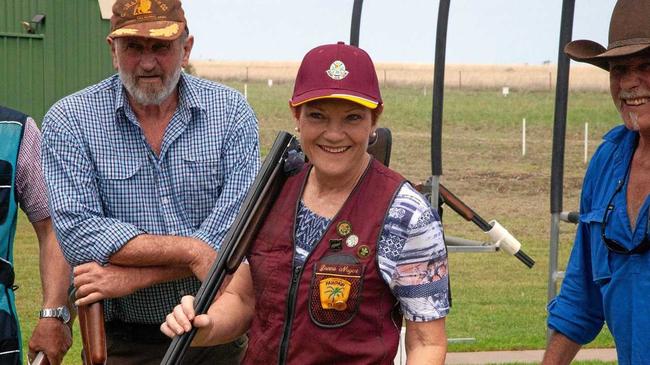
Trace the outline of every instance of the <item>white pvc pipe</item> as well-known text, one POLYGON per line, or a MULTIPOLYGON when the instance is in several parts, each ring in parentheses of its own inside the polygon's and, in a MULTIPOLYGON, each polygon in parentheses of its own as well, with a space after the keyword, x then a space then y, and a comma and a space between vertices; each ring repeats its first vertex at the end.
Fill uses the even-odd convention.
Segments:
POLYGON ((512 255, 516 254, 521 248, 521 243, 510 233, 498 222, 495 220, 493 220, 488 223, 493 227, 487 233, 491 239, 499 248, 512 255))
POLYGON ((526 120, 527 119, 523 118, 522 123, 522 156, 525 156, 526 154, 526 120))

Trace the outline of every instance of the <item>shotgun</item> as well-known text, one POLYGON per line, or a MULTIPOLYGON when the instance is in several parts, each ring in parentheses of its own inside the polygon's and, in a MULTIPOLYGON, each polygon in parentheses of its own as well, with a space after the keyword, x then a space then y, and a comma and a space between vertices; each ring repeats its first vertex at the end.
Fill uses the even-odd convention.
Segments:
MULTIPOLYGON (((439 184, 439 197, 440 195, 438 210, 442 215, 440 208, 441 204, 447 204, 453 210, 468 221, 475 223, 483 232, 487 233, 490 237, 498 246, 509 254, 513 255, 530 268, 535 264, 534 260, 524 253, 518 240, 495 220, 488 223, 461 200, 441 184, 439 184)), ((376 159, 388 167, 389 165, 392 146, 392 135, 389 129, 385 128, 377 128, 376 132, 371 138, 369 142, 368 151, 376 159)), ((430 181, 425 184, 416 185, 417 190, 422 193, 431 193, 430 181)))
POLYGON ((487 222, 456 196, 441 184, 439 184, 439 193, 442 198, 444 204, 448 205, 453 210, 465 219, 474 223, 484 232, 488 234, 493 241, 502 249, 508 253, 513 255, 530 269, 536 262, 526 254, 521 248, 520 242, 505 229, 500 223, 495 220, 487 222))
MULTIPOLYGON (((217 258, 197 293, 194 302, 194 307, 197 314, 205 314, 228 274, 232 274, 236 271, 279 193, 287 177, 298 172, 304 163, 304 157, 300 151, 298 141, 291 135, 285 132, 279 132, 273 145, 254 181, 248 191, 243 203, 218 252, 217 258)), ((160 365, 171 365, 180 364, 185 353, 196 333, 194 327, 190 332, 174 337, 160 365)))
MULTIPOLYGON (((497 247, 514 256, 529 268, 531 268, 536 262, 521 249, 521 243, 497 221, 493 220, 489 222, 486 221, 467 205, 443 185, 439 184, 440 203, 448 205, 453 210, 467 221, 471 221, 490 237, 497 247)), ((415 189, 424 194, 430 193, 430 188, 428 180, 426 184, 417 184, 415 189)))

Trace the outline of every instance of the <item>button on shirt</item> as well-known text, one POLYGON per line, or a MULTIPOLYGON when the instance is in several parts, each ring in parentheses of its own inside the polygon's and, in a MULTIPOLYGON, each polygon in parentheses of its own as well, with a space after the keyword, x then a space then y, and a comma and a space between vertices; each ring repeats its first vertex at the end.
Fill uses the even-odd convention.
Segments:
MULTIPOLYGON (((192 236, 218 249, 259 167, 259 150, 257 122, 255 115, 241 94, 227 87, 182 73, 179 85, 179 104, 165 131, 160 154, 156 155, 146 141, 137 119, 127 100, 127 96, 117 75, 59 101, 48 111, 43 124, 43 166, 46 177, 53 221, 66 259, 74 265, 93 261, 103 264, 129 240, 140 234, 192 236)), ((106 318, 139 323, 160 323, 184 294, 195 293, 200 283, 195 277, 156 285, 119 299, 106 301, 106 318)))
POLYGON ((601 237, 604 214, 610 200, 614 208, 605 228, 606 237, 614 240, 628 249, 638 246, 646 237, 649 203, 647 197, 640 209, 634 231, 629 221, 626 196, 628 171, 637 142, 638 134, 620 126, 610 131, 593 157, 584 179, 580 210, 580 221, 574 245, 559 295, 549 305, 548 325, 579 344, 589 343, 598 335, 605 320, 615 339, 619 364, 650 364, 650 252, 633 255, 623 255, 609 251, 601 237), (617 194, 616 190, 619 184, 624 184, 617 194))

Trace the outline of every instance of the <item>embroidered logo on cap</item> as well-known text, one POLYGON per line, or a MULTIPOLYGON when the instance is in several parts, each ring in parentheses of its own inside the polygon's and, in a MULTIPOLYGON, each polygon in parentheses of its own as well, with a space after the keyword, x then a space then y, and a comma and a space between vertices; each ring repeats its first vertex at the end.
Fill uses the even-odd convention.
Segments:
POLYGON ((341 80, 345 78, 349 73, 346 69, 346 68, 345 64, 341 61, 339 60, 335 60, 330 66, 329 70, 326 71, 327 75, 331 78, 335 80, 341 80))
POLYGON ((164 28, 156 29, 150 29, 149 32, 151 37, 170 37, 176 34, 179 30, 179 25, 177 24, 172 24, 164 28))
POLYGON ((151 8, 152 5, 151 0, 139 0, 136 7, 135 6, 133 15, 151 14, 152 13, 151 8))
POLYGON ((137 29, 126 28, 116 29, 113 33, 110 34, 113 36, 131 35, 135 35, 139 32, 138 31, 137 29))

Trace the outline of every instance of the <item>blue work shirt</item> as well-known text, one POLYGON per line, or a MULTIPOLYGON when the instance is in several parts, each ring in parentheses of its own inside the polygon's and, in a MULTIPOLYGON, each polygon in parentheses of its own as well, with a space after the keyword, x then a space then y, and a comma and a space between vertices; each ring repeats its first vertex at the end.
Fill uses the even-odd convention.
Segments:
POLYGON ((608 132, 592 159, 584 179, 580 208, 580 221, 574 245, 559 295, 549 303, 548 326, 580 344, 591 342, 600 331, 605 320, 615 339, 620 364, 650 364, 650 253, 627 255, 611 252, 603 241, 601 232, 606 210, 610 201, 614 208, 605 227, 605 236, 614 240, 629 250, 639 245, 647 235, 649 199, 646 198, 638 213, 637 221, 633 230, 628 217, 626 195, 629 176, 628 171, 638 139, 638 133, 629 130, 623 126, 618 126, 608 132))
MULTIPOLYGON (((139 122, 128 102, 124 87, 116 75, 59 101, 48 111, 43 123, 42 160, 47 182, 51 214, 64 256, 73 265, 94 261, 103 264, 128 241, 141 233, 195 237, 218 249, 240 207, 242 201, 259 168, 259 141, 256 117, 242 95, 231 88, 183 74, 179 82, 179 104, 166 129, 158 156, 147 143, 139 122)), ((126 297, 106 301, 106 318, 138 323, 161 323, 183 295, 195 293, 201 283, 194 277, 160 284, 140 290, 126 297)))

